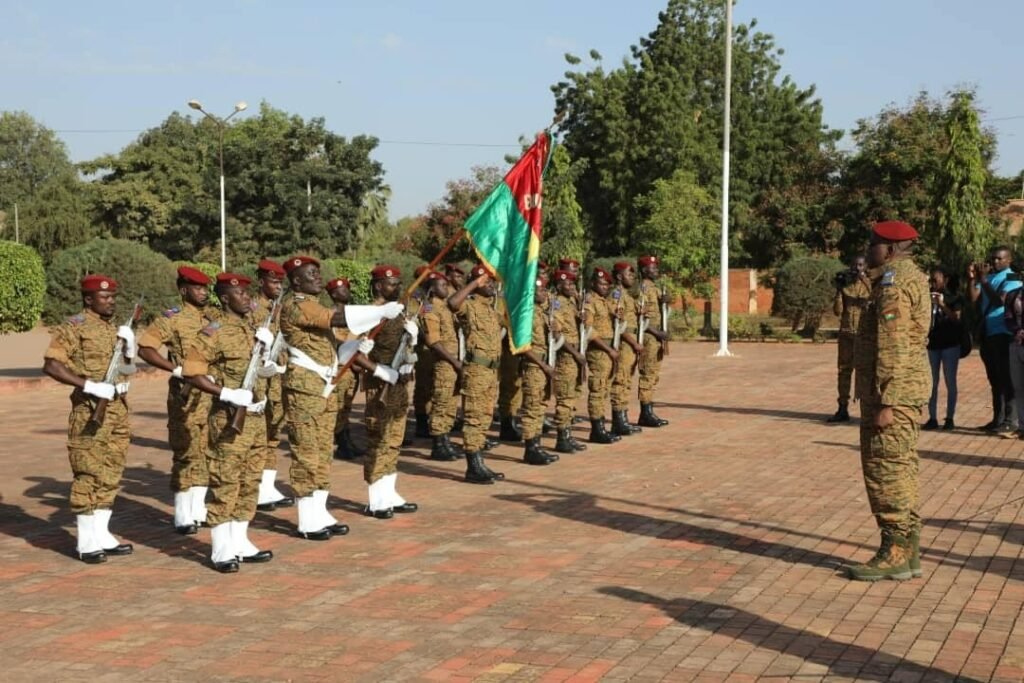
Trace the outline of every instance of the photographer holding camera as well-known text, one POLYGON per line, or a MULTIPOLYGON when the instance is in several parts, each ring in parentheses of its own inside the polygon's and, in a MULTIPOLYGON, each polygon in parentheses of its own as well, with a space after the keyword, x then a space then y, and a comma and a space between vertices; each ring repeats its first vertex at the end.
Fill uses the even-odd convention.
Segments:
POLYGON ((1010 278, 1011 251, 1008 247, 1000 246, 992 250, 987 261, 981 264, 971 264, 968 269, 969 292, 972 303, 980 303, 983 324, 980 354, 985 367, 992 394, 992 421, 980 428, 988 433, 1013 435, 1018 429, 1013 388, 1010 375, 1009 360, 1009 348, 1012 337, 1006 325, 1004 301, 1007 293, 1022 287, 1021 280, 1010 278))
POLYGON ((840 319, 838 342, 838 411, 827 420, 830 424, 850 421, 848 409, 852 382, 856 336, 861 316, 868 303, 871 292, 871 285, 866 273, 866 261, 864 256, 856 256, 851 263, 849 269, 836 274, 834 282, 836 289, 833 311, 840 319))

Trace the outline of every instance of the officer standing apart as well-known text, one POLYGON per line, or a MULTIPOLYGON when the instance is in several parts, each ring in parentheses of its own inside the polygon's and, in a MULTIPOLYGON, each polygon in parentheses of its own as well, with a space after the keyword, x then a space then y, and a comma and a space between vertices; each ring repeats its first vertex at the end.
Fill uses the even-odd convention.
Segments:
POLYGON ((645 332, 642 355, 639 367, 638 392, 641 410, 638 424, 643 427, 659 427, 667 425, 668 421, 660 418, 654 413, 653 406, 655 390, 659 381, 661 360, 669 341, 669 334, 660 330, 656 324, 650 324, 652 312, 657 311, 660 304, 671 304, 669 295, 660 295, 656 282, 659 276, 659 260, 657 256, 647 255, 639 258, 638 262, 641 278, 639 302, 640 317, 646 320, 648 325, 645 332))
MULTIPOLYGON (((44 356, 43 372, 59 382, 73 387, 68 425, 68 450, 73 479, 70 494, 70 508, 76 516, 78 557, 84 562, 92 564, 105 562, 108 555, 128 555, 134 550, 130 544, 120 544, 108 529, 114 503, 120 484, 130 438, 129 411, 125 398, 126 384, 119 391, 116 385, 105 381, 105 376, 119 338, 124 341, 124 356, 131 359, 135 352, 134 332, 127 326, 117 327, 112 321, 115 312, 117 284, 111 277, 95 274, 82 278, 80 287, 84 309, 55 328, 44 356), (102 425, 91 422, 92 415, 99 399, 109 401, 102 425)), ((124 375, 118 381, 125 382, 124 375)))
POLYGON ((856 337, 861 315, 868 303, 871 291, 870 281, 866 274, 866 259, 862 256, 857 256, 850 265, 849 270, 838 272, 835 279, 836 293, 833 308, 834 314, 840 317, 838 341, 838 408, 836 413, 826 421, 832 423, 848 422, 850 418, 848 410, 853 376, 856 337))
POLYGON ((912 261, 911 251, 918 232, 907 223, 892 221, 874 225, 866 265, 879 274, 872 289, 871 305, 862 319, 857 348, 858 397, 861 401, 860 443, 863 474, 871 509, 881 530, 881 543, 878 551, 868 563, 846 566, 849 577, 855 580, 872 581, 883 579, 904 580, 921 575, 919 552, 920 525, 918 480, 919 462, 917 447, 921 409, 930 396, 930 377, 926 349, 931 312, 931 302, 927 277, 912 261), (861 382, 862 372, 871 380, 861 382))
POLYGON ((244 387, 243 382, 257 343, 264 344, 259 351, 264 352, 273 343, 273 338, 252 315, 252 303, 249 292, 250 278, 234 273, 222 273, 217 276, 216 292, 222 303, 224 316, 204 328, 189 349, 181 371, 191 385, 215 399, 208 417, 211 448, 208 461, 211 499, 208 516, 211 529, 211 560, 214 568, 221 573, 237 573, 240 562, 260 563, 272 560, 272 551, 262 551, 248 539, 248 527, 255 514, 266 449, 266 422, 263 417, 266 401, 266 380, 257 378, 251 388, 244 387), (246 412, 240 432, 231 427, 237 410, 246 412))
MULTIPOLYGON (((282 401, 282 376, 287 368, 287 354, 282 351, 279 357, 271 359, 277 374, 270 377, 267 389, 267 401, 263 415, 266 425, 267 442, 264 453, 258 500, 258 509, 271 511, 279 507, 290 507, 294 505, 294 498, 283 494, 276 488, 276 480, 280 435, 284 422, 284 409, 282 401)), ((254 320, 260 325, 267 318, 273 303, 278 297, 283 287, 284 269, 274 261, 263 259, 257 264, 257 276, 258 290, 252 304, 254 320)), ((277 335, 280 328, 278 315, 271 322, 270 333, 277 335)))

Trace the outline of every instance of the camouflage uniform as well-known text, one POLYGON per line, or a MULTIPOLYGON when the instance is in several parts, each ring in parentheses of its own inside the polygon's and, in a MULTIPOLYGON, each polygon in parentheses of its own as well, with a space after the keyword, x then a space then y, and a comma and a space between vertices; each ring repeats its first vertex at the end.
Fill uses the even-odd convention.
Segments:
MULTIPOLYGON (((376 377, 371 376, 366 379, 366 425, 368 437, 368 451, 364 463, 364 480, 371 485, 385 477, 396 473, 399 453, 404 437, 406 420, 409 404, 409 391, 407 382, 399 381, 393 386, 376 377)), ((369 358, 376 363, 383 365, 391 365, 404 334, 404 317, 400 316, 383 322, 383 327, 374 339, 375 344, 369 358)), ((387 303, 380 298, 373 305, 382 305, 387 303)))
POLYGON ((860 430, 862 467, 871 509, 883 533, 892 532, 907 538, 916 537, 920 527, 918 485, 919 459, 917 449, 919 412, 930 396, 930 377, 925 348, 930 324, 930 298, 927 278, 909 258, 899 258, 887 264, 874 284, 870 305, 861 317, 856 352, 857 394, 863 406, 860 430), (893 424, 880 430, 875 427, 875 418, 882 407, 892 407, 894 415, 893 424))
MULTIPOLYGON (((71 410, 68 421, 68 451, 73 477, 70 493, 70 509, 77 515, 91 515, 98 510, 108 510, 112 508, 120 485, 130 438, 127 402, 122 394, 108 402, 103 424, 98 427, 88 424, 98 399, 77 388, 71 394, 71 410)), ((60 362, 75 374, 96 382, 103 381, 117 341, 117 326, 87 309, 54 328, 50 344, 43 357, 60 362)), ((116 381, 126 381, 123 376, 116 381)))
MULTIPOLYGON (((254 406, 259 405, 256 412, 247 415, 241 432, 237 434, 228 429, 236 407, 216 399, 208 416, 211 449, 209 457, 210 495, 208 521, 211 527, 234 521, 251 521, 255 514, 259 485, 265 457, 267 423, 258 412, 266 405, 259 404, 267 397, 266 380, 257 379, 252 389, 254 406)), ((218 322, 212 323, 203 329, 187 353, 183 368, 185 377, 210 374, 218 385, 234 389, 240 388, 249 364, 255 342, 254 336, 257 326, 251 317, 227 314, 218 322)))
POLYGON ((490 299, 479 295, 470 295, 457 312, 457 318, 466 334, 466 362, 464 370, 465 424, 463 430, 464 449, 468 453, 478 452, 484 447, 486 437, 485 433, 492 420, 492 412, 495 404, 498 385, 497 371, 500 365, 501 349, 501 323, 490 299))
MULTIPOLYGON (((662 343, 652 335, 645 335, 642 352, 642 361, 640 365, 638 384, 639 401, 643 404, 654 403, 654 393, 660 378, 660 368, 662 356, 662 343)), ((657 324, 657 316, 651 317, 651 313, 658 310, 660 293, 655 281, 647 279, 642 279, 640 285, 639 307, 645 317, 649 319, 652 324, 657 324)))
POLYGON ((571 427, 580 390, 580 368, 569 351, 564 348, 570 346, 579 347, 579 320, 576 305, 576 298, 556 295, 550 304, 554 309, 554 318, 564 339, 564 347, 557 352, 555 372, 555 386, 556 406, 554 424, 559 429, 571 427))
MULTIPOLYGON (((449 363, 435 359, 432 368, 432 382, 430 432, 433 437, 447 434, 451 431, 456 417, 459 401, 456 393, 457 373, 449 363)), ((445 299, 436 297, 425 303, 421 312, 425 329, 423 335, 425 348, 439 343, 454 357, 458 357, 458 339, 454 315, 448 307, 445 299)), ((419 376, 417 369, 417 381, 419 376)))
MULTIPOLYGON (((611 389, 612 411, 628 410, 629 406, 632 377, 637 359, 636 354, 628 343, 622 342, 619 349, 619 361, 611 389)), ((638 315, 636 300, 623 288, 619 287, 615 290, 619 295, 618 302, 612 303, 613 314, 618 307, 622 322, 622 333, 636 336, 638 315)))
MULTIPOLYGON (((528 440, 541 436, 547 403, 547 391, 548 379, 540 367, 530 361, 524 361, 522 381, 523 403, 523 439, 528 440)), ((549 330, 547 317, 542 306, 535 306, 533 319, 531 344, 533 353, 546 362, 549 330)))
MULTIPOLYGON (((267 387, 267 401, 264 412, 267 442, 263 453, 262 470, 277 471, 278 450, 280 445, 280 436, 285 419, 285 412, 283 404, 282 375, 275 375, 269 379, 267 387)), ((261 324, 265 321, 273 304, 272 300, 260 293, 253 299, 253 314, 254 322, 261 324)), ((280 328, 279 318, 271 322, 270 332, 276 336, 280 328)), ((273 360, 280 365, 287 365, 287 355, 282 352, 281 357, 273 360)))
MULTIPOLYGON (((172 376, 168 383, 167 405, 169 442, 172 450, 172 462, 170 484, 171 490, 176 493, 185 492, 194 487, 207 487, 209 478, 207 463, 208 445, 208 419, 211 406, 211 396, 172 376)), ((201 331, 219 316, 213 313, 214 309, 200 308, 186 302, 181 306, 166 310, 148 326, 138 338, 138 346, 158 349, 166 344, 170 363, 182 366, 190 346, 196 341, 201 331)))
MULTIPOLYGON (((432 411, 431 401, 432 395, 432 382, 434 359, 423 334, 417 338, 417 344, 414 350, 417 358, 415 365, 415 381, 413 393, 413 400, 414 414, 418 416, 429 415, 432 411)), ((422 325, 422 319, 426 303, 416 299, 416 303, 410 302, 410 315, 416 315, 418 324, 422 325)))
POLYGON ((840 324, 838 340, 838 403, 845 405, 850 401, 852 378, 854 368, 856 339, 861 317, 871 295, 870 287, 861 280, 857 280, 837 292, 834 308, 837 315, 840 315, 840 324))
MULTIPOLYGON (((522 407, 524 398, 522 390, 521 371, 522 356, 513 354, 510 347, 510 335, 506 332, 502 345, 499 372, 498 411, 501 418, 506 419, 511 418, 518 414, 522 407)), ((507 320, 507 306, 505 298, 499 297, 497 305, 498 318, 504 326, 507 320)))
MULTIPOLYGON (((614 362, 606 352, 592 345, 588 345, 586 356, 588 369, 588 413, 591 420, 603 419, 609 402, 609 392, 614 362)), ((601 338, 611 347, 613 334, 612 315, 608 300, 592 291, 587 293, 585 307, 587 324, 590 331, 590 339, 601 338)))

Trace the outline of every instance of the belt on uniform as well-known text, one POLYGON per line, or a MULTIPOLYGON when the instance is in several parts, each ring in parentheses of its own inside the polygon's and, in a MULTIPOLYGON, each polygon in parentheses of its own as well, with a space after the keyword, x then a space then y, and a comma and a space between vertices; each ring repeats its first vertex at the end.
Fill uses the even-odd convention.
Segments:
POLYGON ((491 359, 473 352, 470 352, 467 356, 467 361, 491 369, 497 369, 500 364, 500 359, 491 359))
POLYGON ((332 354, 333 357, 331 365, 321 365, 317 363, 306 353, 295 347, 288 345, 289 363, 293 365, 310 371, 318 375, 325 385, 321 396, 325 398, 329 397, 335 387, 334 381, 338 366, 338 362, 336 354, 332 354))

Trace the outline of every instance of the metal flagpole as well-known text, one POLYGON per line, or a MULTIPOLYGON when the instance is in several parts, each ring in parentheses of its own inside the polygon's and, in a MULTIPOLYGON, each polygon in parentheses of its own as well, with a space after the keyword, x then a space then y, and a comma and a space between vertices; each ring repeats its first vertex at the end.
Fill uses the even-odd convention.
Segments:
POLYGON ((719 357, 725 357, 734 355, 728 350, 728 302, 729 268, 728 245, 730 155, 731 107, 732 15, 732 0, 725 0, 726 10, 725 80, 723 152, 721 225, 720 288, 720 322, 719 326, 720 346, 715 355, 719 357))

